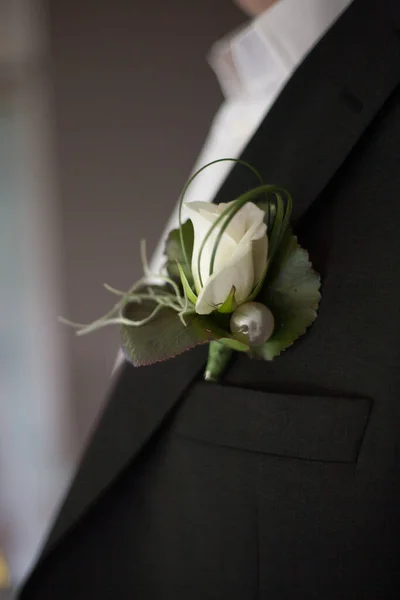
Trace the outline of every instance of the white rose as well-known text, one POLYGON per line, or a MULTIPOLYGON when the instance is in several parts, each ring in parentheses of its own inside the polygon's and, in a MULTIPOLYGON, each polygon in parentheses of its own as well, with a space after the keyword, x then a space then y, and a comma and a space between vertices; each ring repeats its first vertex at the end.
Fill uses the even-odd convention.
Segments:
POLYGON ((224 232, 219 243, 215 258, 213 274, 209 275, 210 261, 217 236, 225 219, 217 225, 208 239, 201 254, 200 273, 198 267, 198 256, 203 241, 210 228, 220 215, 231 203, 222 203, 218 205, 206 202, 192 202, 185 205, 194 228, 194 244, 192 260, 192 272, 198 297, 195 308, 196 312, 200 314, 209 314, 225 302, 233 287, 235 288, 235 298, 237 305, 245 302, 264 273, 268 251, 268 239, 264 220, 265 213, 254 204, 249 202, 242 207, 233 218, 224 232))

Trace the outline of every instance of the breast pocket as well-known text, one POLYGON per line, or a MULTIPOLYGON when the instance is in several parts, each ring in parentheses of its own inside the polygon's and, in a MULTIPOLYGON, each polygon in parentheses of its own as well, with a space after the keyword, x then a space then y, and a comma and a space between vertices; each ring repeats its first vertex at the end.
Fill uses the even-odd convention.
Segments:
POLYGON ((348 463, 356 463, 372 405, 371 399, 362 398, 298 395, 266 392, 212 384, 198 381, 188 392, 177 414, 173 427, 174 434, 187 437, 205 443, 283 457, 329 462, 348 463))

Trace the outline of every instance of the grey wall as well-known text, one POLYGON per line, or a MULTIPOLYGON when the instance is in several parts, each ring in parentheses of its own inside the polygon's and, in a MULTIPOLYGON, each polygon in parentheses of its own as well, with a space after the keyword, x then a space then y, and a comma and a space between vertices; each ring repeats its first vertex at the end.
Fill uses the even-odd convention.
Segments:
MULTIPOLYGON (((212 42, 242 22, 244 18, 229 0, 157 0, 146 2, 116 0, 58 0, 49 4, 51 67, 54 96, 57 177, 60 191, 65 304, 68 317, 85 322, 103 314, 114 299, 101 288, 103 282, 125 289, 142 274, 138 254, 140 238, 147 237, 149 250, 153 249, 206 135, 211 119, 221 100, 220 90, 204 57, 212 42)), ((118 330, 110 328, 83 338, 69 337, 71 405, 74 417, 74 434, 78 443, 85 436, 94 416, 104 399, 118 344, 118 330)))

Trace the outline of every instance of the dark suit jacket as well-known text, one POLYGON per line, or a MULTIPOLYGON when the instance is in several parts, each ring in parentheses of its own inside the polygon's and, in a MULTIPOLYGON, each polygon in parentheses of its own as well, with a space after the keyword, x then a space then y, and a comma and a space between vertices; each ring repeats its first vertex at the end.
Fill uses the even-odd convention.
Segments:
MULTIPOLYGON (((124 365, 38 564, 20 594, 20 600, 165 600, 179 598, 194 600, 339 600, 376 600, 400 598, 400 64, 400 0, 356 0, 300 66, 245 151, 242 158, 258 168, 266 181, 286 187, 294 196, 294 228, 323 279, 323 296, 318 320, 302 339, 272 363, 250 361, 244 354, 237 357, 219 386, 201 380, 207 349, 202 347, 150 368, 124 365)), ((236 166, 215 199, 226 202, 257 183, 242 166, 236 166)))

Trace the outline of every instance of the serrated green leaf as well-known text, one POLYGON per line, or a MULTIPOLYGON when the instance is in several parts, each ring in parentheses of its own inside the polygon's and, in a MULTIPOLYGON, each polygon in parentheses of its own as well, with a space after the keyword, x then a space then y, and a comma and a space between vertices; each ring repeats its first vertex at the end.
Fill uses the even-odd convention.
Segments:
POLYGON ((257 300, 264 303, 272 312, 275 318, 276 328, 272 337, 263 345, 250 351, 252 355, 261 357, 267 360, 271 360, 292 344, 301 336, 317 317, 317 312, 320 300, 320 275, 313 270, 307 251, 300 247, 295 236, 288 230, 277 254, 273 266, 269 272, 262 290, 257 300))
POLYGON ((183 288, 190 302, 194 305, 195 305, 197 301, 197 297, 196 295, 191 288, 188 281, 182 266, 178 261, 177 263, 180 277, 183 288))
MULTIPOLYGON (((210 317, 194 313, 185 315, 186 327, 181 321, 176 312, 171 308, 163 307, 149 323, 139 327, 123 325, 121 329, 122 344, 126 357, 136 366, 148 365, 174 357, 200 344, 223 339, 234 339, 229 333, 213 322, 210 317)), ((123 313, 126 318, 137 321, 145 318, 156 308, 156 303, 150 299, 139 303, 132 303, 126 306, 123 313)))
POLYGON ((167 259, 166 266, 169 276, 173 279, 179 281, 180 277, 177 261, 182 267, 187 280, 190 286, 193 284, 193 279, 190 266, 191 264, 194 240, 194 232, 192 222, 188 219, 182 226, 182 230, 186 249, 188 257, 189 265, 186 262, 183 254, 180 240, 179 229, 175 229, 171 231, 167 239, 165 249, 165 254, 167 259))

